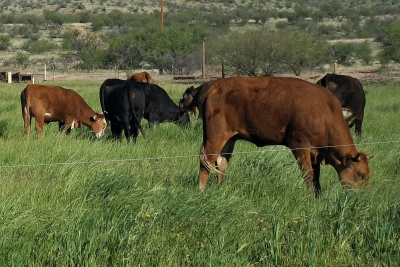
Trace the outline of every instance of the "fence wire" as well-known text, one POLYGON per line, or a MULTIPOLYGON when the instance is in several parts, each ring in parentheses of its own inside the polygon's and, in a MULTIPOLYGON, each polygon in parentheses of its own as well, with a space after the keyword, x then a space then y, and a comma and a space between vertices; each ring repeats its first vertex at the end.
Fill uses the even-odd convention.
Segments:
MULTIPOLYGON (((119 163, 139 161, 148 161, 155 160, 155 161, 168 159, 189 158, 199 157, 199 153, 195 155, 181 155, 167 156, 149 157, 139 158, 117 159, 97 160, 79 161, 65 162, 43 163, 27 164, 5 165, 0 165, 0 169, 5 168, 35 167, 66 165, 93 164, 98 163, 119 163)), ((243 151, 228 153, 223 153, 226 155, 252 154, 259 153, 272 153, 282 151, 291 151, 309 149, 311 148, 318 149, 349 146, 358 145, 368 145, 391 144, 399 144, 400 142, 396 140, 394 141, 388 141, 374 142, 355 144, 343 145, 331 146, 309 147, 291 149, 283 146, 278 149, 264 149, 252 151, 243 151)), ((214 154, 205 154, 208 155, 216 155, 214 154)))

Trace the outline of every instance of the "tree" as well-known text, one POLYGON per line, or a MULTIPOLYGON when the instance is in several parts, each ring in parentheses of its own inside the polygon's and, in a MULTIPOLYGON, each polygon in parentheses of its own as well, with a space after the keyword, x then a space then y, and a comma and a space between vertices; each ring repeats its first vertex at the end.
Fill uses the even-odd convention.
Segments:
POLYGON ((352 56, 355 54, 355 49, 353 44, 351 43, 346 43, 340 42, 332 45, 331 44, 330 50, 330 54, 333 59, 339 64, 350 65, 352 56))
POLYGON ((389 59, 394 61, 398 63, 400 62, 400 21, 390 21, 385 24, 381 27, 380 35, 377 36, 376 40, 381 44, 382 48, 380 52, 379 58, 387 60, 389 59))
POLYGON ((231 53, 228 54, 226 60, 228 62, 236 68, 242 73, 248 75, 253 76, 257 75, 261 67, 262 57, 262 50, 258 48, 262 42, 262 36, 259 31, 248 31, 243 33, 237 32, 233 33, 230 37, 230 44, 226 44, 228 49, 231 53))
POLYGON ((321 4, 319 10, 320 10, 326 14, 333 20, 340 16, 345 9, 340 1, 336 0, 332 1, 328 1, 325 3, 321 4))
POLYGON ((323 57, 325 53, 326 49, 326 43, 315 39, 310 35, 303 32, 295 31, 284 31, 279 33, 280 43, 280 50, 285 52, 282 55, 281 61, 297 76, 301 76, 301 70, 312 67, 318 63, 323 57))
POLYGON ((224 62, 224 66, 235 68, 243 74, 252 76, 262 74, 270 75, 278 72, 287 67, 297 75, 300 75, 302 69, 315 65, 323 56, 326 50, 325 43, 315 40, 312 36, 302 32, 281 30, 279 31, 253 30, 244 32, 234 32, 225 39, 221 41, 219 45, 214 45, 214 47, 219 47, 219 49, 214 49, 214 57, 219 61, 224 62))
POLYGON ((105 67, 114 66, 118 67, 118 69, 129 68, 137 68, 143 60, 144 55, 145 54, 141 53, 142 41, 139 39, 131 32, 131 33, 124 35, 116 35, 114 34, 110 36, 106 40, 107 49, 105 67))
POLYGON ((79 61, 79 66, 84 69, 89 70, 93 69, 101 65, 104 60, 105 55, 105 51, 102 47, 101 41, 95 33, 86 32, 75 29, 71 29, 63 35, 62 49, 63 47, 66 51, 70 51, 79 61))
POLYGON ((10 48, 11 46, 11 38, 6 35, 0 35, 0 51, 4 51, 10 48))
POLYGON ((355 45, 355 54, 358 59, 362 60, 364 64, 368 65, 369 64, 373 61, 373 57, 372 53, 373 51, 369 42, 367 41, 365 41, 360 44, 355 45))
POLYGON ((13 61, 17 68, 19 68, 26 69, 29 64, 29 55, 25 54, 21 52, 17 52, 17 54, 13 57, 13 61))
POLYGON ((48 23, 52 23, 59 26, 60 27, 65 23, 69 23, 74 21, 74 17, 70 15, 57 12, 58 11, 53 11, 45 10, 43 13, 44 18, 48 23))

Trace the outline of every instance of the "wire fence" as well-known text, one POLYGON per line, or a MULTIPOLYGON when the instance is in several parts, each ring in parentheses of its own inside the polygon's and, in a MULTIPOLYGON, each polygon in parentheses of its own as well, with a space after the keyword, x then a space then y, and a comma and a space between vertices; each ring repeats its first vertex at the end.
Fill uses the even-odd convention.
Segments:
MULTIPOLYGON (((155 160, 155 161, 168 159, 189 158, 199 157, 199 153, 195 155, 184 155, 162 156, 136 158, 118 159, 96 160, 80 161, 62 162, 44 163, 26 164, 4 165, 0 165, 0 169, 7 168, 35 167, 51 166, 64 165, 79 165, 84 164, 107 163, 121 163, 139 161, 150 161, 155 160)), ((349 144, 347 145, 327 146, 298 148, 292 149, 285 147, 270 149, 263 148, 263 149, 251 151, 241 151, 229 153, 223 153, 226 155, 252 154, 261 153, 273 153, 283 151, 290 151, 310 149, 310 148, 317 149, 352 146, 356 144, 349 144)), ((369 145, 392 144, 399 144, 400 141, 395 140, 391 141, 372 142, 357 144, 360 145, 369 145)), ((215 154, 205 154, 206 156, 211 155, 217 155, 215 154)))

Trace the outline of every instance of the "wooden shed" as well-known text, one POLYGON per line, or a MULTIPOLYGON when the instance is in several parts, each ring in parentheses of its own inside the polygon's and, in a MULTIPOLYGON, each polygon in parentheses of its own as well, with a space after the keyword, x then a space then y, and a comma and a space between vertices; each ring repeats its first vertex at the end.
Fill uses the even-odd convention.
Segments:
POLYGON ((23 73, 20 72, 4 71, 0 71, 0 80, 1 82, 10 83, 35 83, 35 81, 38 81, 45 80, 44 75, 44 74, 23 73))

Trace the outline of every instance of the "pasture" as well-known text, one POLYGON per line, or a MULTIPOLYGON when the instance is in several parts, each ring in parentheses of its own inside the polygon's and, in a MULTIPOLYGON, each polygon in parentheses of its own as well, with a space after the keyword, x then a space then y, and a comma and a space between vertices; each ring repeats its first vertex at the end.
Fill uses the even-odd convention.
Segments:
MULTIPOLYGON (((44 127, 45 137, 38 139, 33 132, 29 141, 24 136, 19 95, 25 84, 0 84, 0 233, 0 266, 400 266, 400 83, 364 85, 367 101, 362 140, 357 143, 357 149, 376 156, 370 162, 372 176, 369 187, 363 190, 343 190, 332 166, 321 166, 322 196, 316 202, 307 190, 293 156, 289 150, 279 146, 259 148, 242 141, 236 145, 224 185, 218 188, 214 174, 209 182, 209 188, 203 193, 198 193, 197 180, 199 164, 198 155, 202 138, 201 121, 191 117, 191 126, 186 129, 170 123, 149 126, 143 121, 147 137, 139 136, 136 144, 95 138, 86 126, 66 136, 57 132, 57 122, 44 127)), ((76 90, 94 110, 100 111, 98 92, 101 82, 61 82, 56 84, 76 90)), ((176 103, 188 85, 158 84, 167 91, 176 103)))

